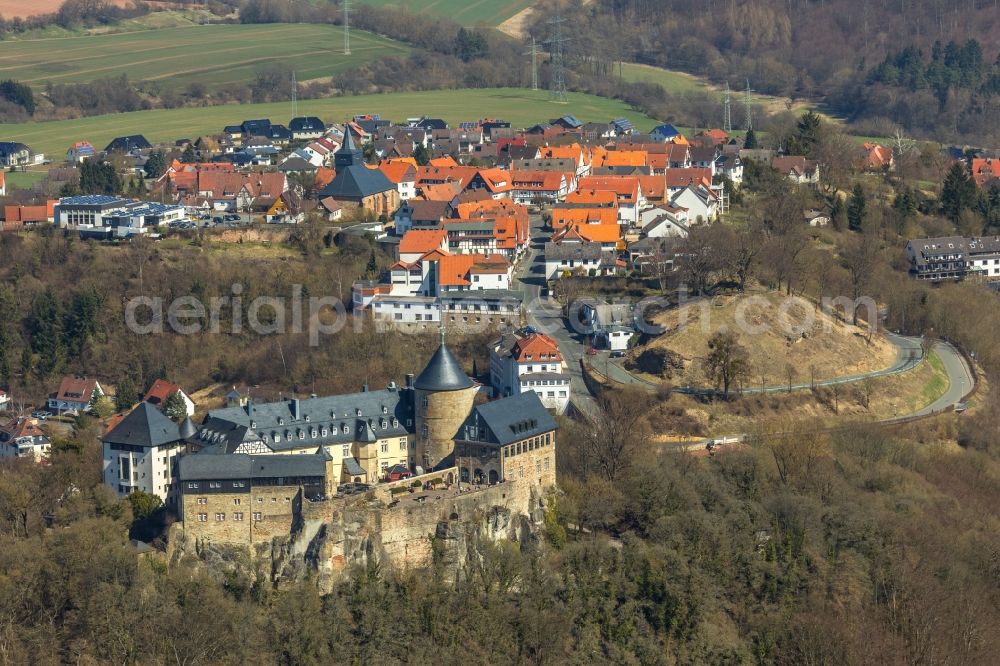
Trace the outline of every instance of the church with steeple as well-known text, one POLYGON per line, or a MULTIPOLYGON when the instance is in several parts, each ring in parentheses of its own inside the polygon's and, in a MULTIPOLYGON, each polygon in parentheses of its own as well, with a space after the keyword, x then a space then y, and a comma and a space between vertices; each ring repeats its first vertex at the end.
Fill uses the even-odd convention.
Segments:
POLYGON ((376 216, 392 216, 400 205, 400 197, 397 187, 378 168, 371 168, 365 163, 362 152, 358 147, 350 129, 346 129, 343 145, 334 153, 335 178, 318 194, 320 200, 329 197, 340 203, 347 209, 355 208, 370 212, 376 216))

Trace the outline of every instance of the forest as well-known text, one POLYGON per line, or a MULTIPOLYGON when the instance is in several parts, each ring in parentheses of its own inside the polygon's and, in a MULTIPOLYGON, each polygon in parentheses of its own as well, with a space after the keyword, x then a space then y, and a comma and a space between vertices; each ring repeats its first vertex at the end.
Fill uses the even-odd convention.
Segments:
POLYGON ((972 39, 977 45, 985 83, 996 70, 994 63, 1000 53, 1000 12, 994 2, 981 0, 960 4, 938 0, 904 0, 900 2, 877 2, 869 0, 760 0, 749 4, 713 0, 707 3, 653 2, 646 0, 602 0, 592 3, 543 2, 528 30, 539 39, 549 38, 557 5, 568 31, 575 36, 567 47, 570 59, 638 62, 698 74, 741 91, 749 83, 753 90, 763 93, 822 101, 834 112, 855 123, 859 131, 888 136, 896 126, 931 139, 987 144, 1000 142, 1000 127, 996 110, 1000 100, 992 84, 978 85, 950 81, 935 94, 930 90, 913 89, 880 79, 879 62, 901 52, 942 52, 941 60, 952 61, 950 51, 962 51, 972 39))

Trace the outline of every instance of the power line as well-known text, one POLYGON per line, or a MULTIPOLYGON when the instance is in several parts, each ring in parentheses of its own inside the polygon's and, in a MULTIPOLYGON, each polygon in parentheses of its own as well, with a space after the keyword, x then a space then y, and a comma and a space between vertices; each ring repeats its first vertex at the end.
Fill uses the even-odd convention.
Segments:
POLYGON ((727 79, 725 86, 724 109, 723 129, 727 134, 732 132, 731 111, 731 97, 729 84, 727 79))
POLYGON ((752 111, 751 102, 752 104, 751 90, 749 82, 747 79, 746 86, 744 103, 745 107, 745 115, 746 113, 745 122, 746 130, 749 131, 752 127, 752 111))
POLYGON ((551 94, 554 101, 561 102, 566 102, 566 90, 564 66, 564 43, 570 40, 563 36, 563 25, 566 21, 561 14, 561 8, 557 6, 555 17, 547 22, 554 27, 554 34, 547 42, 551 48, 552 79, 551 84, 551 94))
POLYGON ((343 21, 344 29, 344 55, 351 55, 350 42, 350 28, 349 19, 351 0, 342 0, 343 21))
POLYGON ((538 62, 537 64, 538 48, 534 35, 532 37, 531 49, 524 54, 531 54, 532 70, 532 90, 538 90, 538 62))

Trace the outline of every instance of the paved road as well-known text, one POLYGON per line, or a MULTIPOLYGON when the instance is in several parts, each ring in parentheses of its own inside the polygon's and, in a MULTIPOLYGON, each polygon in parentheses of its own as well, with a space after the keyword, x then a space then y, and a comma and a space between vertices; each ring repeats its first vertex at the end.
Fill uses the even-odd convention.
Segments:
MULTIPOLYGON (((546 284, 543 252, 544 244, 550 236, 542 227, 541 216, 531 217, 532 243, 529 251, 516 266, 515 277, 524 299, 528 324, 555 339, 567 365, 567 372, 571 375, 572 403, 576 410, 585 414, 597 412, 597 404, 584 383, 581 365, 589 346, 583 335, 569 331, 562 314, 561 306, 551 297, 541 298, 541 289, 546 284)), ((897 416, 887 422, 928 415, 946 409, 963 400, 971 391, 974 384, 972 372, 962 355, 948 343, 938 342, 933 349, 941 359, 949 378, 949 387, 945 394, 931 404, 911 414, 897 416)), ((914 367, 922 358, 920 339, 887 333, 887 337, 897 348, 897 359, 891 367, 876 372, 854 374, 817 382, 821 386, 856 382, 868 377, 877 378, 902 373, 914 367)), ((614 381, 654 388, 656 384, 638 378, 622 368, 618 359, 610 359, 606 351, 590 359, 596 370, 602 371, 614 381)), ((780 392, 789 390, 787 385, 763 387, 764 392, 780 392)), ((813 388, 811 383, 793 384, 792 390, 803 390, 813 388)), ((674 389, 696 394, 701 389, 687 388, 674 389)), ((762 389, 746 387, 746 393, 759 393, 762 389)), ((690 446, 703 448, 706 440, 690 446)))
POLYGON ((565 326, 560 305, 551 297, 541 298, 541 290, 545 283, 543 248, 551 234, 544 231, 541 217, 532 215, 531 220, 532 244, 528 252, 517 265, 515 275, 524 298, 528 324, 556 340, 567 366, 567 371, 571 376, 571 402, 575 410, 585 414, 597 412, 597 404, 584 383, 581 366, 581 361, 587 349, 581 337, 570 333, 565 326))
MULTIPOLYGON (((745 394, 776 393, 799 390, 808 390, 818 386, 828 386, 853 383, 869 378, 881 378, 905 372, 917 366, 922 359, 922 350, 920 338, 901 336, 886 332, 886 337, 897 349, 896 359, 892 365, 884 369, 866 373, 856 373, 818 381, 792 384, 790 388, 785 384, 762 387, 746 386, 740 392, 745 394)), ((656 383, 635 376, 624 368, 620 359, 615 359, 608 362, 606 358, 604 364, 595 364, 598 371, 608 370, 604 374, 617 382, 652 387, 657 387, 656 383)), ((716 392, 711 389, 684 386, 673 388, 676 392, 694 395, 709 395, 716 392)))

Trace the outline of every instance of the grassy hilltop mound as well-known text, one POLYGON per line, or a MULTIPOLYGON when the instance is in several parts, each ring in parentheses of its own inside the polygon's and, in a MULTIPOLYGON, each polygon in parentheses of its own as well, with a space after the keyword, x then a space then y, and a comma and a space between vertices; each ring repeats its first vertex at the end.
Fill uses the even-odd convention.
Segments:
POLYGON ((803 383, 883 369, 892 366, 896 358, 896 348, 883 337, 876 335, 867 342, 867 331, 824 313, 813 304, 803 299, 786 300, 784 295, 776 292, 766 293, 761 291, 743 296, 723 296, 660 313, 653 320, 667 332, 628 353, 630 366, 648 350, 658 350, 665 353, 650 356, 669 359, 673 367, 664 373, 651 373, 658 379, 666 378, 676 385, 706 386, 711 383, 704 373, 701 362, 708 352, 708 339, 723 327, 737 334, 739 343, 747 349, 753 370, 745 381, 748 386, 760 386, 762 378, 767 386, 788 384, 788 366, 794 367, 793 383, 803 383))

